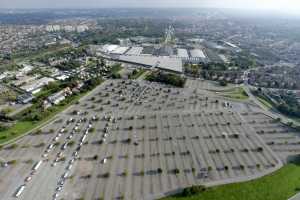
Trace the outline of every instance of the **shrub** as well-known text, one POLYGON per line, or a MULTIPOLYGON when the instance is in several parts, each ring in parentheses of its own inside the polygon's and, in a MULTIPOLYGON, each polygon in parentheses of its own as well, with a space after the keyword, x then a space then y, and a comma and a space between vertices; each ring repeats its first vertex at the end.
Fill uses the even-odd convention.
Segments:
POLYGON ((73 141, 68 142, 67 146, 73 146, 75 143, 75 141, 71 140, 73 141))
POLYGON ((94 155, 93 158, 93 160, 97 160, 98 159, 98 155, 94 155))
POLYGON ((109 178, 110 174, 111 173, 107 172, 103 174, 99 174, 98 177, 99 178, 109 178))
POLYGON ((227 86, 227 82, 224 80, 220 80, 222 81, 219 81, 220 86, 224 86, 222 87, 227 86))
POLYGON ((6 163, 9 165, 13 165, 17 164, 17 160, 11 160, 6 163))
POLYGON ((186 197, 201 193, 202 191, 203 193, 206 189, 206 187, 201 185, 199 186, 194 186, 187 188, 183 189, 182 194, 181 192, 181 196, 186 197))
POLYGON ((140 176, 144 176, 145 172, 143 170, 140 172, 140 176))
POLYGON ((19 146, 17 144, 13 144, 9 146, 8 145, 7 149, 15 149, 19 146))

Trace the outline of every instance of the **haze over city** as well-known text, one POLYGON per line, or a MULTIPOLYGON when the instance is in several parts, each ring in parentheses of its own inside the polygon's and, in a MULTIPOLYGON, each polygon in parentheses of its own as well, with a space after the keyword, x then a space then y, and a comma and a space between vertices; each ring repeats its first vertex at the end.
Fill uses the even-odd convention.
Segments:
POLYGON ((300 200, 300 1, 293 0, 0 0, 0 200, 226 200, 300 200))
POLYGON ((25 0, 27 1, 19 0, 1 0, 0 8, 92 8, 115 7, 122 7, 126 8, 135 7, 146 7, 150 8, 157 7, 163 7, 167 8, 172 7, 186 7, 190 8, 199 7, 226 8, 250 9, 267 10, 286 12, 286 13, 291 12, 295 13, 300 10, 300 2, 296 0, 84 0, 86 1, 78 0, 25 0))

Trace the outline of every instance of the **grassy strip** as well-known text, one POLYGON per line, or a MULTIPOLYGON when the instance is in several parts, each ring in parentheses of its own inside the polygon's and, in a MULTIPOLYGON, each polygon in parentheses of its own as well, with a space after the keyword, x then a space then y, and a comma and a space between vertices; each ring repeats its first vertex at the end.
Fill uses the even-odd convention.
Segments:
POLYGON ((272 104, 270 103, 264 99, 257 96, 255 97, 265 106, 269 109, 270 109, 274 106, 270 105, 272 104))
POLYGON ((132 74, 130 77, 130 79, 137 79, 147 71, 145 69, 141 69, 139 70, 138 71, 136 74, 132 74))
POLYGON ((86 94, 89 92, 85 92, 73 96, 69 98, 72 98, 68 104, 64 105, 59 105, 55 106, 55 109, 46 117, 39 121, 19 121, 7 130, 3 131, 0 132, 0 144, 3 144, 8 142, 9 141, 28 133, 43 124, 51 120, 54 116, 67 108, 77 101, 86 94))
POLYGON ((288 164, 276 172, 270 175, 251 181, 220 186, 209 188, 206 191, 195 194, 195 195, 184 197, 180 194, 172 197, 167 197, 162 200, 286 200, 290 197, 296 194, 300 189, 300 166, 295 164, 288 164))
POLYGON ((238 87, 238 88, 231 89, 226 91, 225 93, 223 90, 224 94, 222 94, 222 96, 234 99, 243 100, 245 100, 249 98, 247 94, 242 87, 238 87))

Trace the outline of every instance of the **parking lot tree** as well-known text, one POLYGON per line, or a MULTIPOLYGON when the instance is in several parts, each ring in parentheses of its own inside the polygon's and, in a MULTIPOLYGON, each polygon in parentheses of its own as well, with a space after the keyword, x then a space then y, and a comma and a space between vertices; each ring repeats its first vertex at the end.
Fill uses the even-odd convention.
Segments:
POLYGON ((263 152, 263 147, 258 147, 257 150, 257 152, 263 152))
POLYGON ((6 163, 9 165, 16 165, 17 164, 17 160, 11 160, 6 163))
POLYGON ((139 176, 144 176, 145 173, 144 170, 141 170, 139 174, 141 175, 139 176))
POLYGON ((157 171, 158 174, 162 174, 163 170, 160 168, 158 168, 157 171))
POLYGON ((212 167, 210 166, 208 166, 207 170, 210 171, 212 171, 212 167))
POLYGON ((173 171, 174 174, 179 174, 180 172, 181 171, 177 168, 176 167, 173 171))
POLYGON ((196 170, 193 166, 191 169, 192 173, 195 173, 196 171, 196 170))
POLYGON ((240 165, 240 169, 243 170, 245 169, 245 166, 244 165, 240 165))
POLYGON ((19 146, 15 143, 11 145, 7 147, 5 148, 7 149, 15 149, 19 146))
POLYGON ((121 173, 121 176, 125 177, 129 174, 127 173, 129 172, 125 171, 121 173))
POLYGON ((73 141, 68 142, 68 144, 66 145, 70 146, 74 146, 75 145, 75 141, 71 140, 73 141))
POLYGON ((44 147, 46 145, 45 142, 42 142, 36 145, 37 148, 44 147))
POLYGON ((260 164, 256 164, 256 168, 259 168, 257 169, 261 168, 261 165, 260 164))
POLYGON ((27 164, 33 164, 34 160, 33 162, 33 159, 29 159, 24 162, 27 164))
POLYGON ((55 146, 59 146, 60 144, 60 142, 55 142, 54 144, 55 146))
POLYGON ((227 171, 229 170, 229 167, 228 166, 224 166, 224 170, 227 171))
POLYGON ((94 155, 93 158, 93 160, 98 160, 98 155, 94 155))

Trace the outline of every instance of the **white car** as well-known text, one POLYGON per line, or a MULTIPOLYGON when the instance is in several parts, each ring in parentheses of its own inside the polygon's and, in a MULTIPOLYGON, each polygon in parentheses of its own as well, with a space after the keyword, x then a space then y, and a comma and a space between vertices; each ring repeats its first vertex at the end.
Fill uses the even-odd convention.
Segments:
POLYGON ((57 193, 56 193, 52 196, 55 198, 56 198, 60 195, 57 193))
POLYGON ((107 158, 105 158, 100 162, 103 164, 105 164, 107 162, 107 158))
POLYGON ((29 182, 32 178, 33 177, 29 176, 25 179, 25 182, 29 182))

